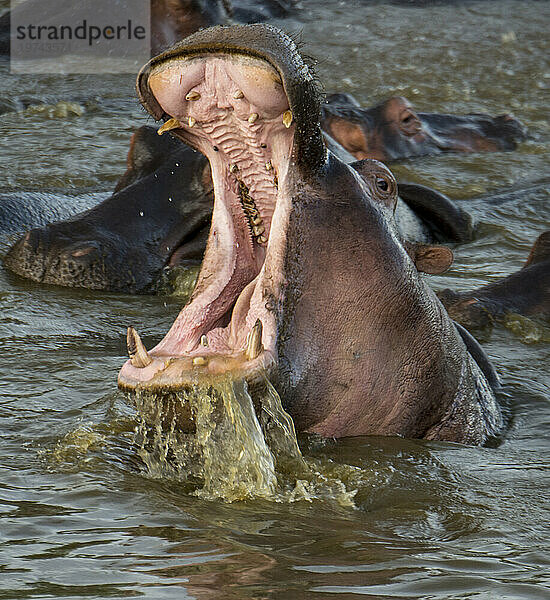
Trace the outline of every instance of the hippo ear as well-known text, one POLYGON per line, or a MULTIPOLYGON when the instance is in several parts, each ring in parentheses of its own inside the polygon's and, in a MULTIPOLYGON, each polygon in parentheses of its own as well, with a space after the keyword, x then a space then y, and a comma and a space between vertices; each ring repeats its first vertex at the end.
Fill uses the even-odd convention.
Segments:
POLYGON ((546 231, 539 236, 535 242, 532 248, 528 258, 524 266, 524 268, 537 263, 550 260, 550 231, 546 231))
POLYGON ((371 156, 368 149, 368 141, 364 131, 360 124, 350 120, 329 115, 323 121, 322 126, 325 131, 357 159, 363 159, 371 156))
POLYGON ((330 105, 338 106, 339 107, 346 106, 350 107, 361 108, 361 105, 353 95, 348 93, 337 92, 339 93, 333 93, 328 95, 326 99, 326 103, 330 105))
POLYGON ((453 262, 454 257, 452 252, 447 246, 432 245, 428 245, 416 243, 409 243, 404 246, 415 265, 418 271, 429 274, 440 274, 449 269, 453 262))

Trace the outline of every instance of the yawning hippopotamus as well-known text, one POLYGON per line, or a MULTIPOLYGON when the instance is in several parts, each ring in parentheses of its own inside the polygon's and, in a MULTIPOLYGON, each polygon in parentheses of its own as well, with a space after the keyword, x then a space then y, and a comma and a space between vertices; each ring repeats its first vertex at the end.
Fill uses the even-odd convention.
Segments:
POLYGON ((154 393, 159 397, 194 384, 200 377, 234 376, 257 382, 259 373, 269 373, 298 429, 328 436, 375 434, 411 436, 479 444, 498 432, 503 418, 487 381, 440 302, 425 284, 397 235, 391 218, 397 201, 396 181, 385 166, 369 159, 352 167, 338 160, 325 146, 320 126, 320 96, 310 68, 304 63, 291 39, 274 27, 260 25, 211 28, 195 34, 149 62, 138 75, 138 91, 144 107, 176 135, 205 155, 211 164, 215 198, 212 225, 195 292, 163 340, 148 353, 133 327, 128 330, 129 359, 122 368, 118 380, 120 389, 154 393))
POLYGON ((550 231, 546 231, 537 238, 525 264, 520 270, 498 281, 468 292, 457 293, 449 289, 442 290, 438 295, 454 319, 468 328, 484 327, 503 317, 507 314, 514 313, 530 316, 550 317, 550 231))
POLYGON ((448 152, 469 152, 515 150, 518 141, 526 140, 526 131, 521 123, 508 114, 495 117, 483 114, 470 114, 461 116, 431 113, 417 113, 407 98, 393 97, 369 109, 363 109, 351 94, 338 93, 328 97, 322 108, 322 127, 347 150, 358 159, 373 158, 384 161, 448 152))

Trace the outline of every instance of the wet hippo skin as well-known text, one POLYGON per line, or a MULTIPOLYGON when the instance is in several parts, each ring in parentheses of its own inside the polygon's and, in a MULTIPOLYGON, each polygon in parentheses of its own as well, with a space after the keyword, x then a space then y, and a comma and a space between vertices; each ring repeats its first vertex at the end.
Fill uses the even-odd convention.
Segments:
POLYGON ((519 121, 508 115, 493 117, 482 114, 454 115, 416 112, 412 104, 405 98, 393 97, 371 108, 362 108, 351 94, 331 94, 322 108, 322 127, 347 150, 357 158, 373 158, 384 161, 389 161, 444 152, 472 152, 514 150, 518 142, 526 139, 526 131, 519 121))
POLYGON ((520 270, 494 283, 489 284, 468 292, 458 292, 448 289, 438 292, 439 297, 447 309, 452 318, 468 328, 486 327, 510 313, 515 313, 527 316, 537 316, 550 318, 550 231, 546 231, 537 238, 525 264, 520 270))
MULTIPOLYGON (((480 444, 499 431, 503 420, 488 381, 435 294, 427 287, 401 241, 393 217, 397 201, 397 185, 390 171, 378 161, 366 160, 352 168, 326 149, 319 123, 320 96, 310 69, 303 61, 291 39, 275 28, 258 25, 208 29, 192 36, 144 66, 137 80, 142 104, 162 126, 204 154, 211 164, 215 199, 209 240, 194 293, 163 340, 148 352, 133 327, 128 330, 129 359, 119 374, 119 387, 130 392, 154 393, 158 400, 203 378, 242 377, 256 385, 260 373, 268 372, 298 430, 334 437, 369 434, 398 435, 480 444)), ((439 261, 441 255, 418 250, 410 251, 417 263, 439 261)))
POLYGON ((8 252, 4 260, 5 266, 18 275, 44 283, 132 293, 154 291, 165 267, 177 264, 197 264, 201 260, 209 227, 213 202, 210 169, 205 159, 184 144, 168 139, 163 144, 161 166, 156 166, 159 159, 158 148, 149 144, 148 130, 141 130, 134 136, 128 161, 128 169, 119 183, 117 192, 95 207, 70 219, 32 230, 23 236, 8 252))

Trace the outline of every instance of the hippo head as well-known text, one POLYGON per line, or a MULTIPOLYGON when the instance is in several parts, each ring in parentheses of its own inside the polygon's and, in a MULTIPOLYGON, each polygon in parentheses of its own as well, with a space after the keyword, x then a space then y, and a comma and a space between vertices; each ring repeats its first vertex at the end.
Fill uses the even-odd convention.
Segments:
POLYGON ((482 114, 455 115, 417 112, 409 100, 398 96, 392 97, 369 109, 363 109, 351 95, 340 93, 329 95, 323 109, 323 128, 347 150, 358 159, 371 158, 386 161, 445 152, 469 152, 514 150, 518 141, 526 139, 526 131, 522 124, 510 115, 491 116, 482 114))
MULTIPOLYGON (((306 180, 322 167, 327 157, 319 124, 320 100, 312 74, 289 39, 275 28, 261 25, 229 27, 215 27, 195 34, 149 62, 138 75, 137 89, 142 102, 154 118, 166 120, 159 133, 168 130, 207 157, 212 168, 215 198, 211 229, 202 266, 192 299, 182 311, 165 339, 143 359, 137 353, 126 363, 119 376, 120 387, 176 388, 191 380, 197 368, 214 375, 227 371, 251 373, 261 368, 268 369, 276 363, 277 315, 284 284, 284 261, 291 187, 295 179, 289 170, 306 180)), ((134 349, 141 346, 137 334, 129 332, 129 348, 134 349)))
POLYGON ((325 148, 320 125, 320 98, 313 75, 288 37, 273 26, 257 25, 217 27, 196 33, 149 62, 138 75, 137 89, 144 106, 158 120, 165 120, 158 133, 168 131, 200 151, 210 161, 215 197, 212 222, 203 262, 193 295, 161 342, 148 352, 133 328, 128 328, 129 359, 120 371, 118 381, 120 389, 169 397, 171 393, 220 376, 241 377, 256 385, 265 371, 276 385, 298 429, 336 436, 372 433, 441 437, 463 441, 482 441, 488 428, 478 406, 475 370, 454 327, 432 292, 426 287, 392 226, 392 214, 397 200, 396 181, 386 167, 371 159, 351 167, 339 161, 325 148), (454 401, 468 405, 451 429, 441 422, 454 401))

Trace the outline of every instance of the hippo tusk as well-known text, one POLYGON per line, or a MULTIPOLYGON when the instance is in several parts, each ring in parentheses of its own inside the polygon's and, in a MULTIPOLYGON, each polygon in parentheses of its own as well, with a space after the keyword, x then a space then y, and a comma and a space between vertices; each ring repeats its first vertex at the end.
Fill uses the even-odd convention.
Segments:
POLYGON ((245 352, 245 358, 249 361, 253 360, 259 356, 263 349, 262 341, 262 334, 263 328, 261 320, 257 319, 255 324, 249 333, 247 337, 247 346, 245 352))
POLYGON ((157 135, 161 135, 166 132, 174 129, 181 128, 181 124, 179 120, 175 118, 172 118, 167 121, 157 130, 157 135))
POLYGON ((133 327, 128 327, 127 332, 127 346, 131 364, 137 368, 143 368, 151 364, 152 360, 148 353, 139 336, 133 327))
POLYGON ((185 99, 188 101, 194 101, 200 99, 201 97, 200 93, 196 91, 191 91, 186 95, 185 99))
POLYGON ((288 110, 283 113, 282 118, 283 123, 286 128, 290 128, 291 125, 293 121, 293 115, 291 110, 288 110))

